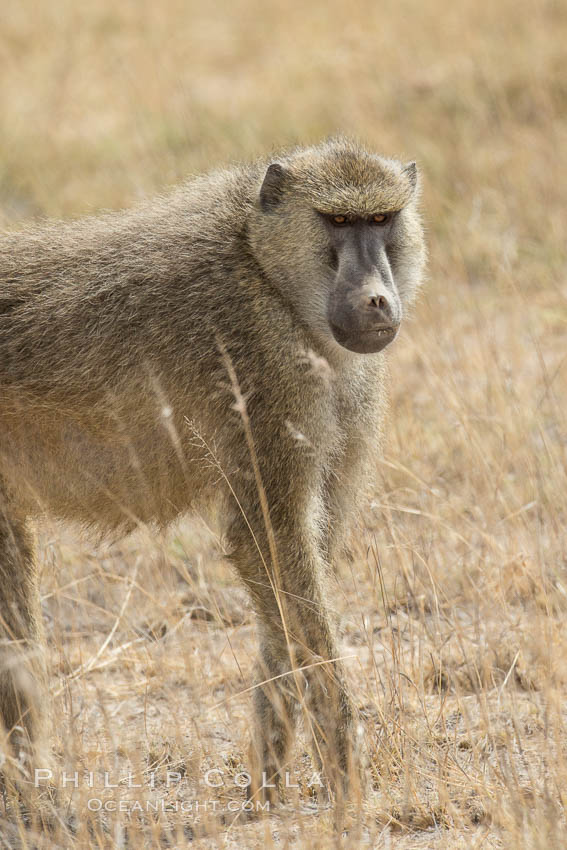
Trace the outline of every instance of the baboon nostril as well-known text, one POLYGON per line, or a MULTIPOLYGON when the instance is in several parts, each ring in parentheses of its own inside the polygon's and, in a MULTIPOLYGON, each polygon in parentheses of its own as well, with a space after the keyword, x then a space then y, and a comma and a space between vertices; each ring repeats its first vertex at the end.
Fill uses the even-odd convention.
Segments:
POLYGON ((381 296, 370 296, 370 302, 373 307, 377 307, 378 309, 382 310, 386 309, 387 305, 387 301, 385 297, 381 296))

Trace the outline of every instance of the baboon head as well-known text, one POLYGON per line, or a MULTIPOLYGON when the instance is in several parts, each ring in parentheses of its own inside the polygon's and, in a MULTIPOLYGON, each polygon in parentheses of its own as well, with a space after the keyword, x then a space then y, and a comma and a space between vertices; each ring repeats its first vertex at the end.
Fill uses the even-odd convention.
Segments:
POLYGON ((256 257, 267 276, 313 332, 348 350, 359 353, 378 352, 396 337, 405 307, 410 303, 420 282, 425 258, 423 235, 417 207, 417 171, 415 163, 403 164, 368 152, 351 141, 339 140, 284 155, 268 165, 263 173, 249 227, 249 238, 256 257))

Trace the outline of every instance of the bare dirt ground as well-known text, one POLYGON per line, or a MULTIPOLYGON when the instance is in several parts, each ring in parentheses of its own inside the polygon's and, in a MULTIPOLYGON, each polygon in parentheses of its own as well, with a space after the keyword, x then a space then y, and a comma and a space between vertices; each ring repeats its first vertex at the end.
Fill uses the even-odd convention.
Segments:
POLYGON ((207 167, 341 131, 361 136, 380 152, 418 159, 424 178, 424 205, 431 251, 430 279, 414 315, 391 350, 392 400, 385 457, 377 463, 375 494, 353 534, 352 558, 340 565, 332 598, 341 616, 343 655, 365 724, 371 758, 369 795, 349 808, 342 834, 335 831, 332 810, 315 804, 310 759, 301 738, 293 754, 288 805, 259 819, 242 815, 255 640, 253 614, 228 565, 211 517, 187 519, 163 536, 147 528, 124 540, 98 545, 78 530, 45 522, 37 528, 53 703, 53 780, 43 802, 51 827, 40 830, 37 814, 15 817, 7 801, 0 823, 2 847, 381 848, 566 848, 567 566, 567 374, 566 189, 564 152, 567 144, 566 6, 553 0, 370 3, 197 2, 3 1, 0 15, 0 226, 11 229, 34 215, 74 216, 106 207, 119 208, 207 167))

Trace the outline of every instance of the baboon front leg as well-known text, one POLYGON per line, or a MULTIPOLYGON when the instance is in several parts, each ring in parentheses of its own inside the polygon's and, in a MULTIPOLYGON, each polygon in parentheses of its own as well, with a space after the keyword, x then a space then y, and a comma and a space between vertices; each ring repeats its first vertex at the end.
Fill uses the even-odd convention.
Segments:
MULTIPOLYGON (((346 684, 332 618, 329 613, 325 590, 325 567, 315 536, 298 525, 274 528, 277 553, 276 566, 265 548, 261 558, 245 538, 246 530, 242 527, 232 540, 240 538, 234 550, 233 561, 250 590, 258 614, 261 645, 258 686, 255 691, 256 727, 253 740, 252 793, 273 800, 276 791, 265 787, 266 781, 275 786, 274 775, 282 782, 291 767, 288 760, 295 724, 300 708, 304 709, 306 728, 311 735, 327 780, 340 796, 347 794, 353 756, 353 738, 354 712, 346 684)), ((257 542, 265 537, 259 532, 255 534, 257 542)))
POLYGON ((264 622, 259 623, 260 641, 260 655, 256 671, 257 686, 254 691, 254 724, 250 752, 252 783, 248 792, 252 798, 274 801, 283 794, 286 772, 290 771, 289 759, 300 705, 302 684, 301 675, 290 672, 293 668, 283 632, 268 625, 264 622))
POLYGON ((17 757, 31 750, 31 745, 41 738, 43 715, 42 705, 46 685, 38 581, 33 555, 32 538, 26 526, 25 518, 16 514, 0 488, 0 740, 0 746, 17 757))
MULTIPOLYGON (((349 532, 357 518, 358 512, 365 499, 369 478, 373 469, 372 446, 368 439, 369 429, 358 421, 354 410, 351 417, 346 419, 351 424, 346 430, 347 437, 341 455, 334 463, 331 474, 327 477, 323 493, 326 523, 323 538, 323 547, 327 562, 333 569, 331 582, 335 587, 339 577, 338 567, 341 560, 349 554, 349 532)), ((362 797, 368 787, 369 769, 369 753, 365 741, 365 732, 362 718, 358 715, 354 725, 352 753, 354 753, 353 768, 350 772, 353 797, 356 784, 362 797)), ((378 422, 380 417, 380 408, 369 420, 378 422)), ((334 622, 338 627, 339 615, 337 610, 334 622)))

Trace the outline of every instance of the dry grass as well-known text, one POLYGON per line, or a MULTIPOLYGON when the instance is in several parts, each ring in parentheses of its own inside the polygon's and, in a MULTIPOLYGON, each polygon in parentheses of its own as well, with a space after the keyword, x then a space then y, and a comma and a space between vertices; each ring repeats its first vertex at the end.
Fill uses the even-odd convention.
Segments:
MULTIPOLYGON (((374 787, 362 811, 353 813, 345 846, 397 848, 562 848, 567 846, 566 818, 567 548, 566 185, 562 155, 567 143, 566 6, 557 0, 355 3, 163 0, 3 2, 0 12, 0 224, 11 227, 32 215, 74 215, 104 207, 118 207, 212 164, 252 155, 288 141, 309 141, 339 130, 360 135, 380 151, 418 158, 425 177, 424 197, 431 247, 431 279, 413 320, 392 352, 393 400, 388 453, 377 469, 376 495, 356 536, 353 562, 343 565, 334 596, 342 614, 345 653, 354 691, 366 715, 374 787)), ((73 530, 43 526, 40 532, 45 612, 51 660, 58 798, 52 808, 52 833, 0 821, 3 847, 334 847, 340 844, 329 812, 309 810, 308 763, 299 743, 294 766, 302 781, 290 808, 260 821, 238 819, 227 807, 244 799, 232 780, 242 763, 247 732, 255 641, 252 615, 226 563, 220 543, 201 521, 185 522, 163 539, 142 532, 105 550, 88 543, 73 530), (216 809, 149 815, 120 812, 89 816, 87 802, 91 799, 217 801, 216 809), (122 781, 131 769, 137 781, 155 771, 156 788, 100 790, 100 771, 122 781), (98 771, 95 789, 62 787, 62 771, 98 771), (208 790, 201 780, 209 767, 223 768, 226 785, 208 790), (168 768, 187 782, 166 788, 168 768), (61 825, 75 820, 75 835, 61 825)))

